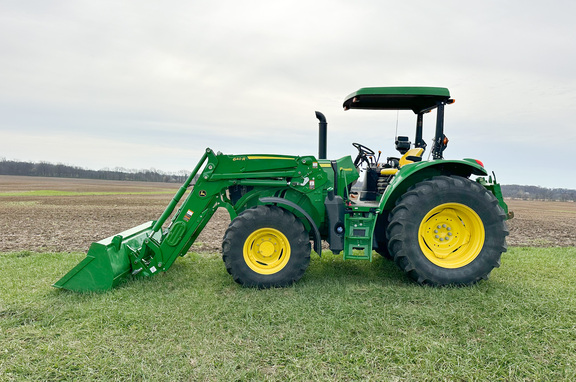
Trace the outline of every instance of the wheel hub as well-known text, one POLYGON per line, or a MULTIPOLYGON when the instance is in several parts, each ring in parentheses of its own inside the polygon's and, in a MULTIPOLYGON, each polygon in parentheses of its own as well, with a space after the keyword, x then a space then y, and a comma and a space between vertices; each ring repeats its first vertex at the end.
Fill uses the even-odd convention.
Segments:
POLYGON ((257 244, 258 246, 258 252, 262 257, 266 258, 270 258, 276 252, 275 247, 276 242, 275 244, 270 241, 263 241, 259 244, 257 244))
POLYGON ((456 268, 461 267, 473 261, 479 253, 483 246, 485 235, 484 228, 481 220, 474 210, 462 204, 454 203, 446 203, 433 208, 422 220, 419 230, 419 242, 423 253, 432 263, 445 268, 456 268))
POLYGON ((290 245, 288 240, 284 234, 278 230, 271 228, 262 228, 255 231, 246 239, 243 250, 245 263, 255 272, 262 274, 272 274, 277 272, 284 268, 288 262, 290 257, 290 245))

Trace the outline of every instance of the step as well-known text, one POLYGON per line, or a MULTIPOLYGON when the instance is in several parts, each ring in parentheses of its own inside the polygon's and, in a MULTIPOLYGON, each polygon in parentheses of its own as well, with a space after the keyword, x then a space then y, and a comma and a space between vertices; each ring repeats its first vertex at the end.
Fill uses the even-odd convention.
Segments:
POLYGON ((375 224, 376 214, 371 212, 353 212, 345 215, 344 259, 345 260, 351 259, 358 260, 367 260, 372 261, 373 228, 375 224))

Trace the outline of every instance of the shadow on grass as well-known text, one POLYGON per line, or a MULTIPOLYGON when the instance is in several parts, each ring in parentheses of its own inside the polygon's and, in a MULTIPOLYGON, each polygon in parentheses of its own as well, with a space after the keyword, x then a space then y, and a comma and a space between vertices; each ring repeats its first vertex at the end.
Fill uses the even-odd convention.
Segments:
POLYGON ((413 285, 406 275, 391 261, 384 259, 378 255, 374 255, 372 262, 355 260, 343 260, 341 256, 333 255, 329 253, 324 253, 321 258, 313 256, 309 267, 301 281, 307 284, 324 284, 328 283, 351 284, 361 284, 370 285, 377 284, 385 286, 413 285))
MULTIPOLYGON (((137 279, 128 279, 113 289, 121 294, 125 293, 139 295, 150 293, 165 295, 171 293, 203 293, 207 291, 233 293, 242 290, 247 291, 251 288, 244 288, 237 284, 227 272, 219 254, 193 252, 175 261, 168 271, 159 273, 153 277, 137 279)), ((384 288, 423 288, 415 283, 391 261, 374 254, 372 262, 355 260, 343 260, 342 256, 325 252, 322 257, 312 254, 310 265, 300 280, 293 285, 297 288, 310 288, 320 290, 328 288, 349 287, 357 289, 384 288)), ((108 292, 72 292, 55 288, 52 292, 56 295, 67 296, 74 295, 77 302, 91 299, 108 292)))

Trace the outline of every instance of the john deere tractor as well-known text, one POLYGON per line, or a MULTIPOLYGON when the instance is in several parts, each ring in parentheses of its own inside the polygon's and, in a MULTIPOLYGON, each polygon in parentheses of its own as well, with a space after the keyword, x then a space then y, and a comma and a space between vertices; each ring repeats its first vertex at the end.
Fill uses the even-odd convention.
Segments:
POLYGON ((222 241, 222 257, 226 268, 236 283, 249 287, 265 288, 287 286, 299 280, 308 267, 312 250, 322 256, 322 242, 326 242, 333 254, 341 254, 345 260, 372 260, 374 250, 394 262, 411 278, 422 285, 468 285, 487 278, 492 269, 499 266, 502 253, 506 251, 506 219, 511 217, 502 196, 500 186, 477 159, 448 160, 443 157, 448 141, 444 133, 444 107, 452 103, 448 89, 433 87, 377 87, 360 89, 346 97, 343 109, 412 110, 416 116, 416 131, 412 143, 409 137, 396 136, 397 156, 380 161, 380 154, 359 143, 352 144, 358 151, 356 158, 348 156, 332 160, 326 159, 326 120, 321 113, 315 112, 320 124, 319 156, 292 156, 269 154, 249 154, 227 155, 208 149, 158 220, 148 222, 92 244, 85 259, 53 285, 57 287, 77 291, 107 290, 130 278, 146 278, 168 270, 177 258, 185 255, 218 208, 225 208, 232 219, 222 241), (429 161, 424 156, 427 145, 423 133, 424 115, 432 111, 437 114, 429 161), (366 171, 362 186, 357 192, 353 187, 359 179, 361 170, 366 171))

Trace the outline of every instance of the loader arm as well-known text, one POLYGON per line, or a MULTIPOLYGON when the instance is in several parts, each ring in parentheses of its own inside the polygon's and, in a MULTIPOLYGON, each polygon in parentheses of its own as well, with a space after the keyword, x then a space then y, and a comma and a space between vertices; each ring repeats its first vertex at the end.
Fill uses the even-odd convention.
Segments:
MULTIPOLYGON (((158 220, 149 222, 129 230, 92 244, 85 259, 53 285, 58 288, 81 291, 108 290, 131 277, 139 278, 148 277, 169 269, 178 256, 184 256, 188 251, 218 208, 226 208, 232 220, 243 210, 266 202, 266 197, 276 197, 280 195, 306 207, 306 224, 314 234, 316 240, 319 234, 313 230, 322 223, 323 205, 316 202, 324 198, 324 185, 329 179, 312 156, 303 157, 272 155, 230 155, 216 154, 208 148, 184 184, 180 188, 158 220), (227 192, 233 185, 252 190, 234 203, 228 196, 227 192), (186 200, 181 201, 187 192, 186 200), (173 212, 180 203, 178 211, 173 212), (171 215, 171 221, 166 224, 171 215)), ((287 202, 282 205, 289 209, 291 204, 287 202)))
POLYGON ((186 253, 219 206, 223 206, 230 211, 234 211, 225 197, 225 191, 230 181, 207 182, 217 163, 217 156, 208 148, 184 184, 180 188, 158 220, 145 223, 139 226, 92 244, 84 260, 53 285, 54 287, 79 291, 99 291, 111 289, 131 276, 140 277, 147 277, 168 269, 178 256, 186 253), (165 231, 162 227, 190 187, 203 165, 204 169, 165 231))
MULTIPOLYGON (((270 203, 271 199, 285 208, 296 210, 313 235, 317 251, 320 247, 320 236, 314 219, 297 204, 307 205, 306 200, 324 197, 322 185, 329 179, 313 157, 301 157, 274 155, 242 155, 236 156, 216 155, 208 148, 206 153, 181 189, 188 186, 198 169, 206 162, 204 169, 185 200, 162 236, 162 241, 155 240, 154 235, 160 228, 175 206, 184 193, 180 190, 155 226, 151 237, 143 242, 142 248, 132 260, 133 267, 137 267, 134 271, 148 277, 158 270, 166 271, 178 256, 184 256, 197 238, 218 208, 224 207, 233 219, 243 210, 254 204, 232 203, 227 194, 227 190, 232 186, 239 185, 253 188, 253 202, 260 204, 270 203), (293 197, 298 203, 288 200, 282 203, 283 198, 270 198, 271 195, 283 193, 285 198, 293 197)), ((308 210, 314 213, 313 203, 308 203, 308 210)), ((315 212, 318 223, 323 213, 315 212)))

